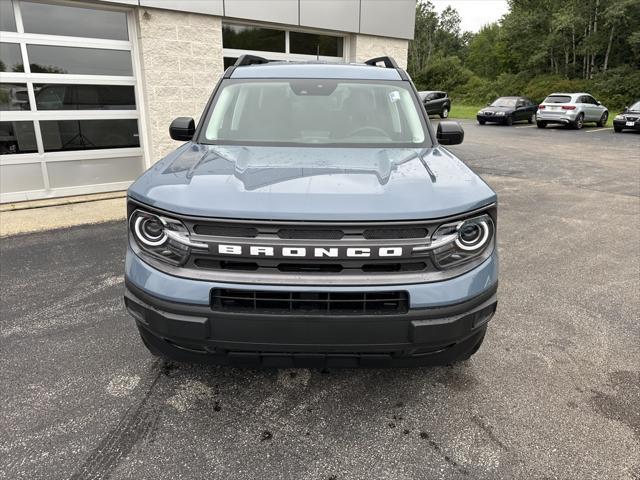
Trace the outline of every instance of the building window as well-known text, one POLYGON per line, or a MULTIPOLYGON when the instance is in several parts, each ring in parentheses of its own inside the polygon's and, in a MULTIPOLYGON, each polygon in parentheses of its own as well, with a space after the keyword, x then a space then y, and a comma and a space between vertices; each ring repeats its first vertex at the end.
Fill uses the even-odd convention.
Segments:
POLYGON ((0 72, 24 72, 24 66, 20 49, 20 45, 16 43, 0 43, 0 72))
POLYGON ((0 48, 0 110, 2 114, 0 125, 0 170, 4 177, 0 185, 0 202, 82 193, 125 189, 144 169, 143 152, 141 148, 137 83, 132 58, 135 35, 130 30, 128 9, 121 7, 93 8, 54 0, 0 0, 2 39, 0 48), (21 178, 24 174, 39 178, 21 178))
POLYGON ((83 150, 113 148, 126 148, 139 147, 138 130, 137 121, 133 119, 123 119, 121 120, 73 120, 41 121, 40 124, 45 152, 68 150, 83 150))
POLYGON ((11 0, 0 0, 0 31, 16 32, 16 26, 14 13, 13 6, 11 0))
POLYGON ((274 61, 303 60, 314 60, 318 59, 328 61, 344 60, 345 54, 345 42, 343 36, 265 28, 257 26, 224 23, 223 28, 223 40, 224 62, 225 69, 234 64, 235 60, 241 55, 250 54, 262 56, 274 61))
POLYGON ((27 45, 27 50, 32 73, 72 74, 126 76, 133 76, 130 51, 59 46, 39 45, 27 45))
POLYGON ((22 1, 20 7, 25 33, 30 33, 54 35, 97 38, 116 40, 128 40, 126 13, 121 11, 99 10, 74 6, 60 5, 22 1))
POLYGON ((343 57, 343 37, 295 32, 290 32, 290 53, 322 56, 339 57, 343 57))
POLYGON ((39 110, 136 110, 134 86, 105 85, 46 84, 34 84, 34 90, 37 108, 39 110))
POLYGON ((0 111, 23 110, 30 110, 27 86, 27 83, 0 83, 0 111))
POLYGON ((286 52, 286 32, 282 30, 230 24, 225 24, 223 27, 223 48, 272 52, 286 52))
POLYGON ((4 121, 0 123, 0 155, 38 152, 33 121, 24 121, 6 122, 4 121))

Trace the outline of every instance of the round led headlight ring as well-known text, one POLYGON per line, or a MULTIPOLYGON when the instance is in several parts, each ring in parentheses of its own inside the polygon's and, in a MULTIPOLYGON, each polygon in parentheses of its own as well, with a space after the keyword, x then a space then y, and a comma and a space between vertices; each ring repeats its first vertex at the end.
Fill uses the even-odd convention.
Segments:
POLYGON ((463 222, 458 229, 458 237, 455 242, 459 249, 466 251, 474 251, 484 247, 490 237, 490 228, 486 220, 480 220, 478 221, 473 221, 463 222))
POLYGON ((146 245, 151 246, 158 246, 163 244, 167 240, 167 236, 164 230, 164 226, 162 222, 158 217, 152 216, 138 216, 135 221, 134 226, 134 230, 137 238, 146 245))

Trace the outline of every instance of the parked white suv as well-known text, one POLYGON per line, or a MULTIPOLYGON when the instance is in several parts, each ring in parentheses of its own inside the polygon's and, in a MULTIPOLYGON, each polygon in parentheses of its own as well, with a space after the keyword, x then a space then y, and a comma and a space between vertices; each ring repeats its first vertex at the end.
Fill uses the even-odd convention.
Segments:
POLYGON ((606 124, 608 117, 608 109, 604 106, 591 95, 587 93, 553 93, 546 98, 543 103, 539 105, 536 118, 538 128, 543 128, 548 124, 558 124, 569 125, 576 129, 581 129, 586 122, 594 122, 601 127, 606 124))

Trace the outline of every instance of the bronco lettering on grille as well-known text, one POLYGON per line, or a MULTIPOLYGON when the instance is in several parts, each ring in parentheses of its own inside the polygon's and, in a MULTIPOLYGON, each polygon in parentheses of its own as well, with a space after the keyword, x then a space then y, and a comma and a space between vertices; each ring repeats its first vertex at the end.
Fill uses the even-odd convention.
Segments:
POLYGON ((224 255, 258 257, 317 258, 357 258, 380 257, 402 257, 404 252, 403 247, 382 247, 378 248, 362 247, 279 247, 255 245, 239 245, 217 244, 217 254, 224 255))

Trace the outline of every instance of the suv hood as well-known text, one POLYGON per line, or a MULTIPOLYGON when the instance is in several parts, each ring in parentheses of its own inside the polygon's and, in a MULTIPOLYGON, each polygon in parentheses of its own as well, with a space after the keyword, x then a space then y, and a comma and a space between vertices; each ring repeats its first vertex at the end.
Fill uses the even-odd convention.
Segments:
POLYGON ((129 197, 148 205, 171 212, 188 215, 224 218, 275 220, 348 220, 352 221, 432 219, 456 214, 479 208, 496 201, 496 195, 487 184, 447 150, 439 146, 426 149, 400 148, 340 148, 219 146, 196 144, 190 142, 177 149, 144 173, 129 189, 129 197))

